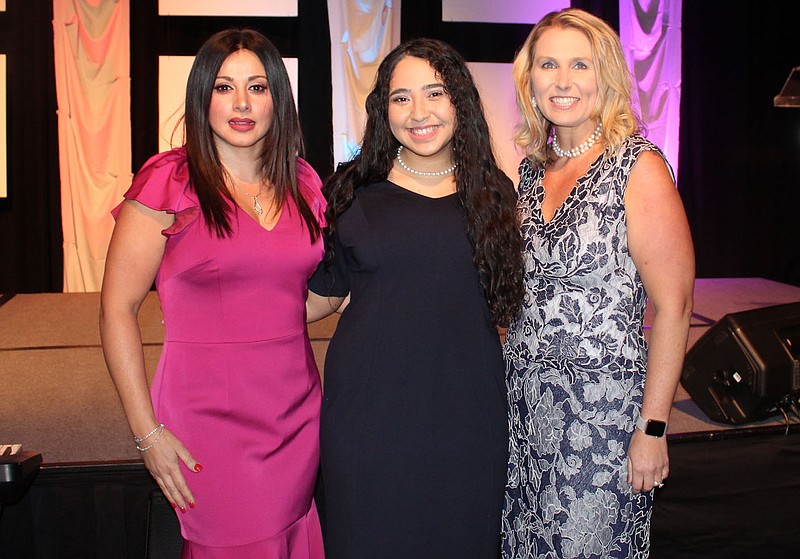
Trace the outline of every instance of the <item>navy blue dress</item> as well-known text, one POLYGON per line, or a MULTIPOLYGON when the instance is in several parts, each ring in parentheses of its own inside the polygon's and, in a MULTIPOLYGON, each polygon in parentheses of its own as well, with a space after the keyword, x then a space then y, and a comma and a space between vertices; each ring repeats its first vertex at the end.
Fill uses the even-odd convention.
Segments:
POLYGON ((424 197, 387 181, 356 189, 356 199, 337 222, 334 266, 319 269, 309 285, 318 295, 352 295, 328 349, 325 365, 321 431, 324 535, 327 559, 498 558, 500 545, 500 522, 507 461, 507 415, 502 352, 475 266, 459 197, 455 194, 439 198, 424 197))

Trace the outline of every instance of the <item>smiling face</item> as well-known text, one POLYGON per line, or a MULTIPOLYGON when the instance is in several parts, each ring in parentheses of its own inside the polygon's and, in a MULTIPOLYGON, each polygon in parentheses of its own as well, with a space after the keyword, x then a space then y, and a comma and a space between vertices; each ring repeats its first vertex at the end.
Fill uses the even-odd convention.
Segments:
POLYGON ((273 114, 273 101, 263 64, 254 53, 248 50, 240 50, 229 55, 222 64, 216 77, 211 97, 208 117, 215 144, 221 155, 235 149, 252 149, 259 153, 265 137, 271 127, 273 114))
POLYGON ((597 74, 589 38, 582 32, 573 28, 552 27, 544 31, 535 46, 533 63, 531 70, 531 81, 534 95, 537 104, 545 118, 559 128, 559 139, 563 133, 570 133, 575 138, 582 138, 591 134, 597 124, 591 117, 596 106, 598 98, 597 74))
POLYGON ((456 123, 456 113, 442 80, 426 60, 407 55, 396 64, 389 86, 388 115, 389 125, 393 135, 405 148, 403 159, 413 167, 423 170, 432 168, 437 170, 449 166, 452 162, 452 141, 456 123))

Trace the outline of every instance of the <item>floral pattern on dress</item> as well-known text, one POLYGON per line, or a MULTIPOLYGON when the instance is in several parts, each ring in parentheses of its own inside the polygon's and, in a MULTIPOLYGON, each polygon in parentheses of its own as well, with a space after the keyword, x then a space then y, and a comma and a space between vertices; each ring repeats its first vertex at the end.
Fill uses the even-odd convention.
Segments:
POLYGON ((544 169, 533 169, 527 159, 520 164, 519 210, 526 254, 526 295, 523 310, 507 333, 504 351, 506 360, 510 435, 508 480, 502 522, 504 559, 604 558, 647 558, 653 492, 634 494, 627 482, 627 449, 642 402, 647 350, 643 329, 646 294, 628 249, 624 199, 629 174, 642 151, 659 149, 639 135, 633 135, 615 153, 606 153, 595 160, 548 223, 541 213, 544 169))

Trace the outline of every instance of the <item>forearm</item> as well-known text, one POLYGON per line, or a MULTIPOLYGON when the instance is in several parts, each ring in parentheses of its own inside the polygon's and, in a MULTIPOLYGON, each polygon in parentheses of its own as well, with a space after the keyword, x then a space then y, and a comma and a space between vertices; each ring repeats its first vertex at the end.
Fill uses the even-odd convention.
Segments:
POLYGON ((650 334, 647 367, 647 375, 644 393, 644 399, 641 414, 644 418, 668 421, 669 415, 674 397, 681 375, 686 350, 691 312, 691 301, 672 304, 667 308, 656 310, 650 334))
POLYGON ((338 311, 345 299, 344 297, 323 297, 309 290, 307 297, 306 304, 306 319, 307 323, 318 321, 338 311))
POLYGON ((135 309, 128 310, 101 306, 100 321, 100 329, 103 352, 108 369, 118 393, 130 427, 134 436, 141 437, 150 432, 157 423, 149 392, 140 332, 135 309))

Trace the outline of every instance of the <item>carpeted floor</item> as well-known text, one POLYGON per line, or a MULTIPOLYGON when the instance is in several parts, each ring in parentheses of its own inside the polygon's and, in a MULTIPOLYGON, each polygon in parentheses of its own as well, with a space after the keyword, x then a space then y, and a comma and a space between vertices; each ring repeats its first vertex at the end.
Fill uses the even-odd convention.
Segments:
MULTIPOLYGON (((108 463, 139 459, 114 387, 105 365, 100 344, 98 321, 99 293, 82 294, 17 294, 0 307, 0 440, 1 444, 22 443, 23 449, 41 451, 45 464, 108 463)), ((157 295, 153 291, 146 298, 139 315, 147 369, 151 381, 159 358, 164 332, 157 295)), ((338 314, 310 326, 309 331, 315 356, 321 370, 328 342, 338 320, 338 314)))

